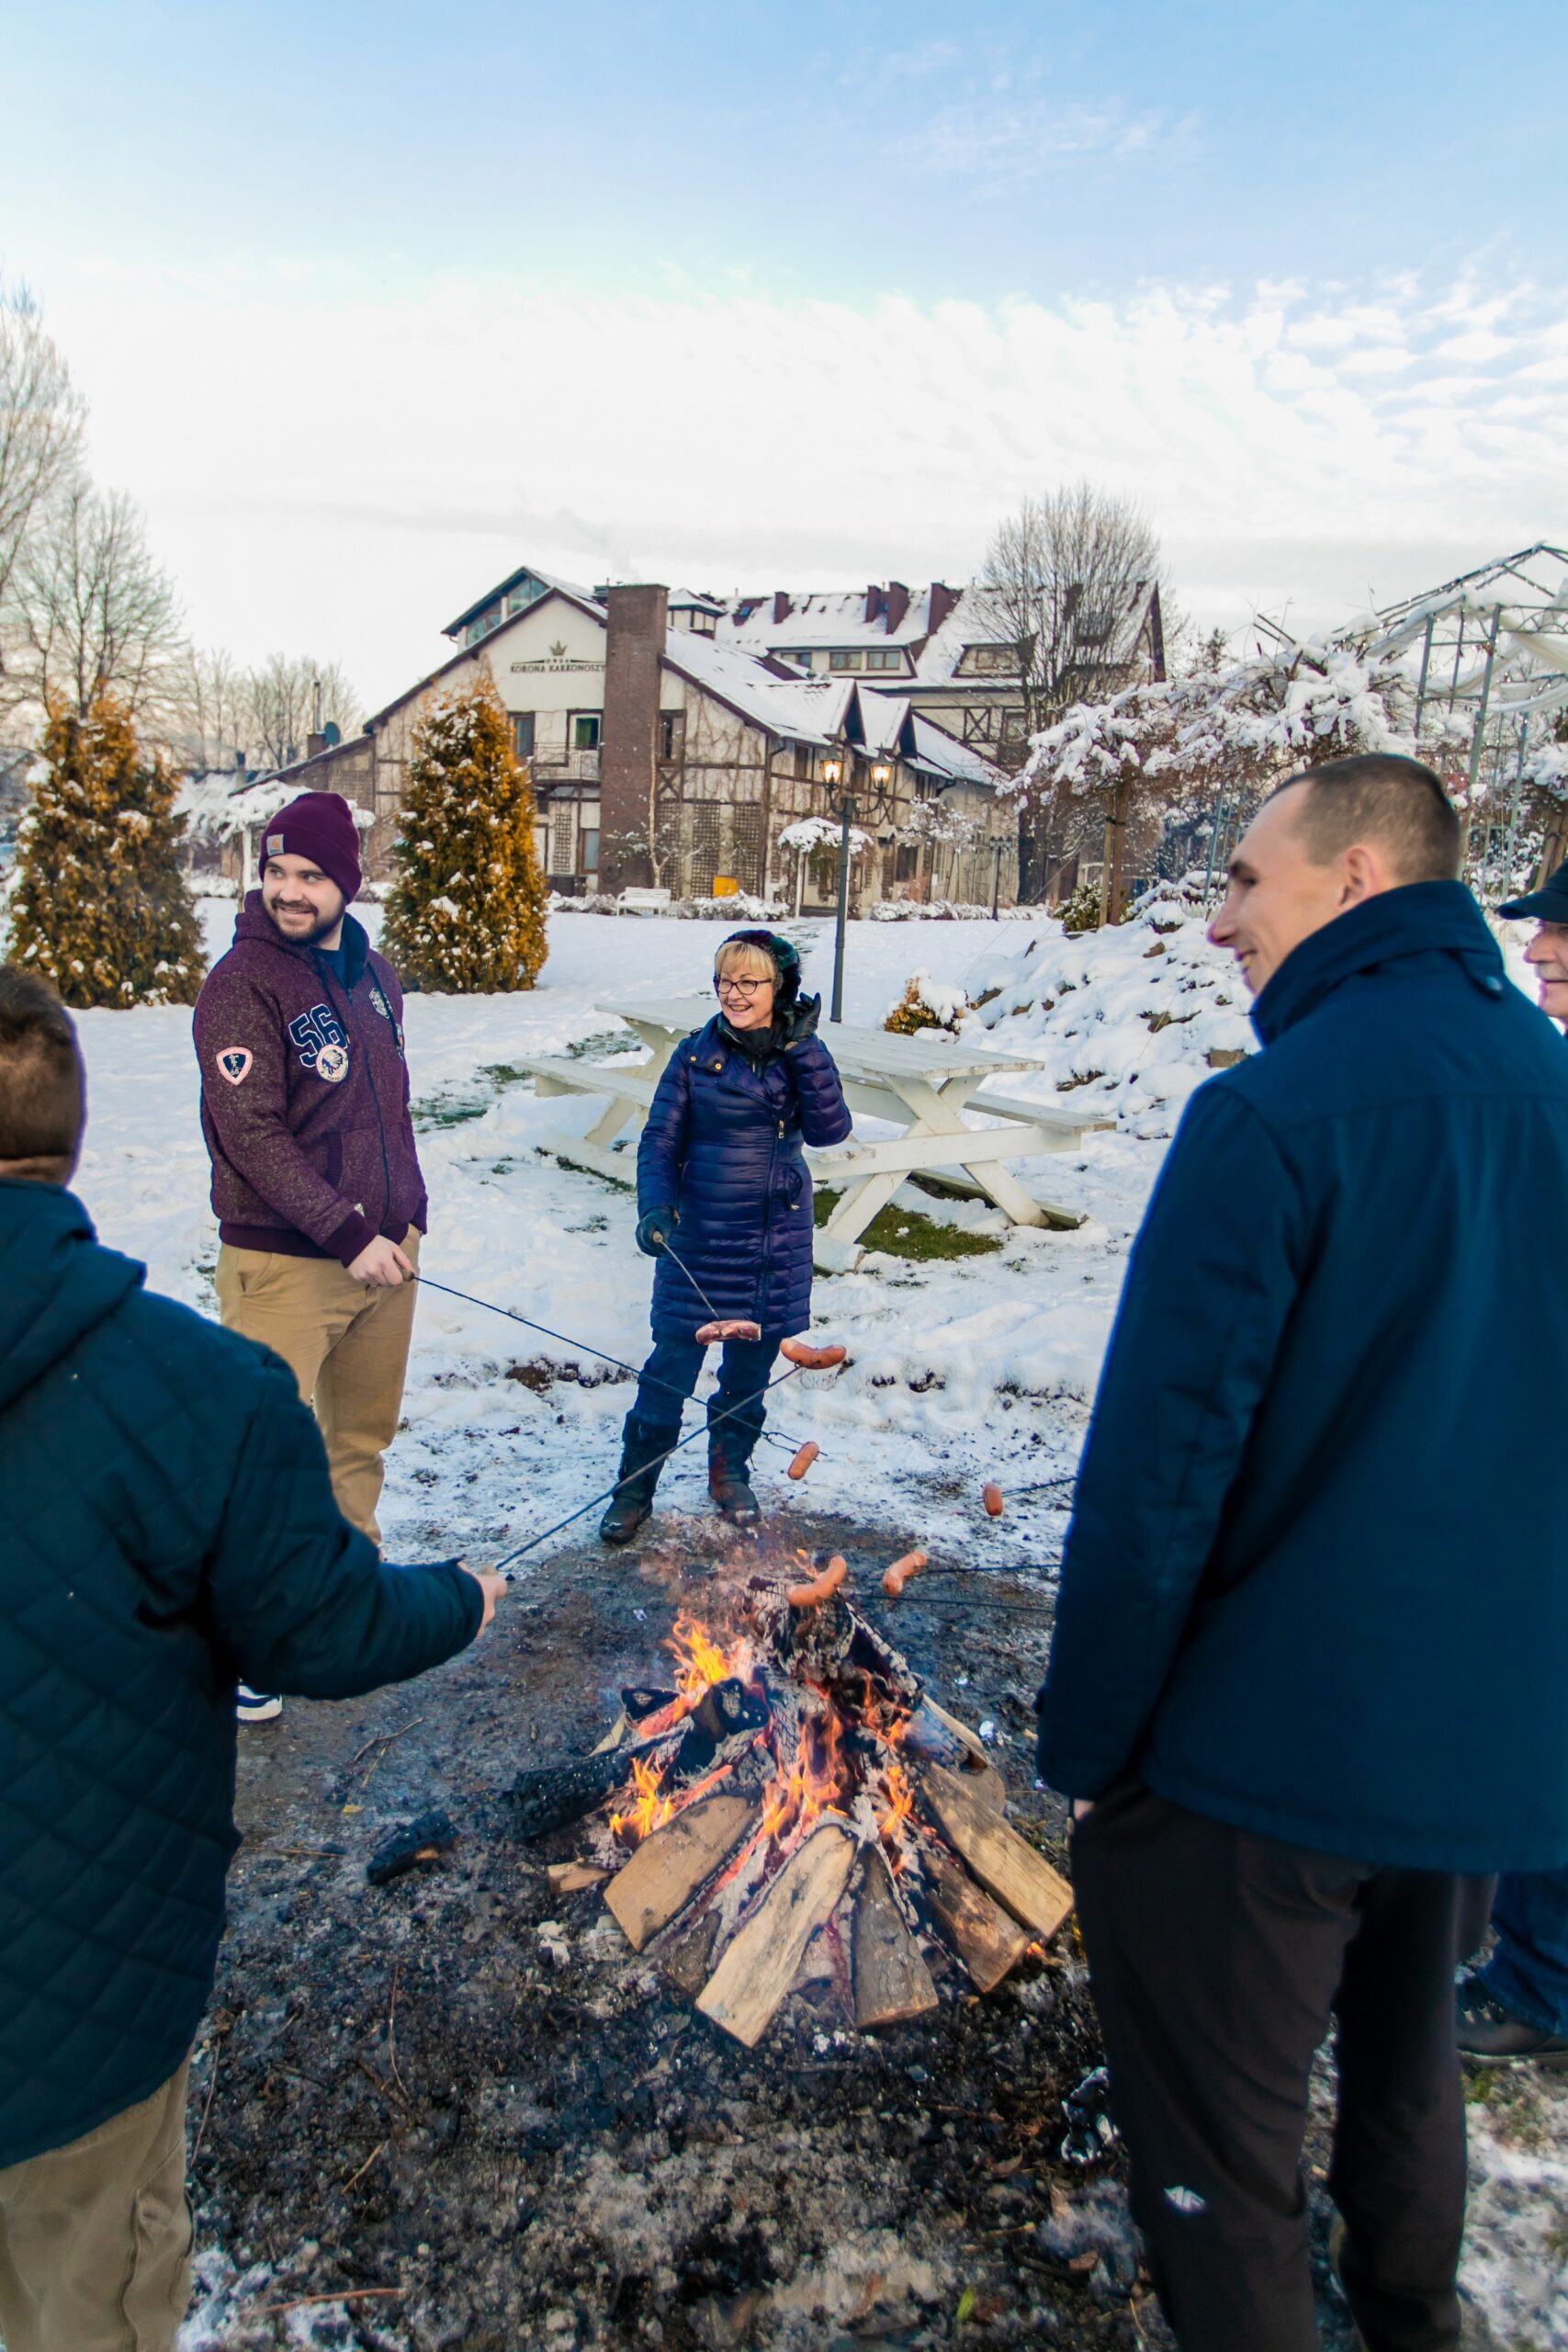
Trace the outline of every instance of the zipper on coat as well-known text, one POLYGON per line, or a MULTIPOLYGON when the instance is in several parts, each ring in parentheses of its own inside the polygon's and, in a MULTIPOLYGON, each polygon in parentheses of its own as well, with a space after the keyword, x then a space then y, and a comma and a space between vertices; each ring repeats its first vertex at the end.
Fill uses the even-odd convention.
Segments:
MULTIPOLYGON (((377 1118, 383 1172, 384 1217, 389 1219, 392 1206, 389 1162, 385 1125, 373 1069, 373 1056, 367 1043, 363 1047, 366 1073, 377 1118)), ((334 999, 334 984, 332 972, 318 956, 316 964, 331 1001, 334 999)), ((345 1035, 352 1035, 353 991, 344 988, 345 1035)), ((365 969, 369 970, 367 956, 365 969)))

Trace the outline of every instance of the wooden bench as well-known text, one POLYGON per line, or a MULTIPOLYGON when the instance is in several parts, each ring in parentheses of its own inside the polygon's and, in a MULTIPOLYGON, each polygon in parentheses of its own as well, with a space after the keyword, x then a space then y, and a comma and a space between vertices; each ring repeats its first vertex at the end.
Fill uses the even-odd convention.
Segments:
POLYGON ((629 887, 621 890, 616 902, 618 913, 659 913, 668 909, 671 902, 671 893, 669 889, 640 887, 629 887))

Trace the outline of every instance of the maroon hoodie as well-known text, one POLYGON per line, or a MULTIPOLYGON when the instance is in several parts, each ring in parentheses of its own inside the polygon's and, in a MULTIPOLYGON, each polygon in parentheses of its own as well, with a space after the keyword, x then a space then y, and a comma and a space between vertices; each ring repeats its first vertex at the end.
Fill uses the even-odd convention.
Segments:
POLYGON ((425 1231, 428 1207, 412 1132, 398 978, 352 915, 342 925, 342 978, 316 947, 291 944, 279 933, 253 890, 238 919, 232 948, 210 969, 195 1009, 194 1040, 201 1074, 203 1133, 212 1165, 212 1203, 225 1243, 298 1257, 334 1257, 348 1266, 378 1233, 400 1244, 411 1225, 425 1231))

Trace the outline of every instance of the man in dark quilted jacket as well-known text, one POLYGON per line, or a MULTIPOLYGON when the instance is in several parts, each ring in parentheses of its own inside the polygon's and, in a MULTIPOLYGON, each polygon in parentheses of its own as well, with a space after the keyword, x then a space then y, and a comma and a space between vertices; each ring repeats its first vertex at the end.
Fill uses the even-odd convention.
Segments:
POLYGON ((142 1266, 102 1247, 70 1190, 83 1117, 82 1073, 71 1020, 40 980, 0 968, 0 2333, 8 2352, 170 2352, 188 2292, 184 2118, 187 2056, 211 1983, 232 1850, 236 1676, 271 1690, 340 1699, 418 1674, 462 1650, 489 1620, 502 1583, 452 1562, 420 1569, 389 1567, 337 1511, 320 1434, 286 1365, 263 1349, 144 1289, 142 1266))

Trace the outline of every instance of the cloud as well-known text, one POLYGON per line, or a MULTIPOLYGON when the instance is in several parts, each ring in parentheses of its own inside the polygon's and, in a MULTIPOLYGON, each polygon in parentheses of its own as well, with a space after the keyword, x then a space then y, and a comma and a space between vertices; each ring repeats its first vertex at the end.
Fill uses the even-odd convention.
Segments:
POLYGON ((1151 288, 1129 301, 784 303, 759 292, 592 295, 455 275, 393 290, 308 264, 187 276, 101 269, 55 290, 49 319, 90 399, 96 471, 140 498, 198 634, 249 659, 279 645, 339 655, 374 704, 442 658, 441 624, 523 560, 583 581, 636 576, 725 590, 968 576, 996 520, 1027 492, 1083 473, 1140 498, 1162 534, 1177 600, 1222 626, 1287 603, 1303 626, 1404 593, 1534 538, 1568 538, 1562 458, 1568 424, 1559 300, 1550 289, 1256 288, 1151 288))
MULTIPOLYGON (((1120 100, 1061 105, 1043 97, 1015 98, 1004 90, 940 107, 889 140, 888 152, 895 163, 971 182, 976 194, 991 196, 1040 180, 1060 167, 1094 156, 1121 161, 1146 153, 1174 136, 1159 109, 1131 115, 1120 100)), ((1191 129, 1190 119, 1178 128, 1183 137, 1191 129)))

